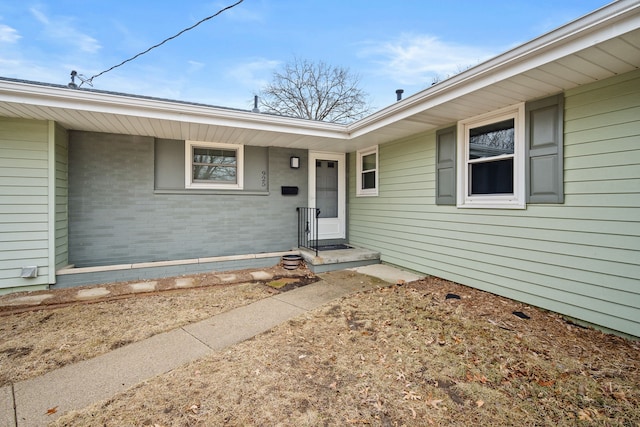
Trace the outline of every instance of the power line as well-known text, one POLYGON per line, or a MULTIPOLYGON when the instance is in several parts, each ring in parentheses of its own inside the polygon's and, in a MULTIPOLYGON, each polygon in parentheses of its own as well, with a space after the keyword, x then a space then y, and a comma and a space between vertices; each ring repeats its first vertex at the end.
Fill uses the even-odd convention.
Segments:
MULTIPOLYGON (((239 0, 239 1, 220 10, 214 14, 205 18, 201 20, 195 24, 189 27, 184 29, 176 34, 151 47, 144 51, 139 53, 132 57, 123 61, 122 62, 107 69, 87 79, 81 79, 82 81, 81 85, 86 82, 91 85, 94 78, 98 77, 110 71, 123 65, 128 62, 132 61, 139 57, 160 46, 169 41, 178 37, 184 33, 196 27, 204 22, 209 20, 234 7, 238 5, 245 0, 239 0)), ((74 72, 72 72, 72 76, 74 76, 74 72)))

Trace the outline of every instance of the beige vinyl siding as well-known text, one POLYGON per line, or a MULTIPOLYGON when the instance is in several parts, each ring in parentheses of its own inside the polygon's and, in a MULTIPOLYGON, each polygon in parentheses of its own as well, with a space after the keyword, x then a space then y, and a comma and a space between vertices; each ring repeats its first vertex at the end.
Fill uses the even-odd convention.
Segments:
POLYGON ((68 265, 68 166, 68 132, 59 125, 56 125, 55 132, 55 158, 56 162, 55 175, 55 249, 55 263, 56 269, 64 267, 68 265))
POLYGON ((34 289, 48 285, 48 123, 44 121, 0 118, 0 293, 6 292, 10 288, 19 289, 26 286, 34 289), (38 278, 24 279, 20 277, 22 267, 38 266, 38 278))
POLYGON ((564 204, 529 204, 526 210, 466 209, 435 205, 435 132, 380 146, 380 196, 371 198, 350 198, 350 243, 381 251, 383 261, 451 280, 552 310, 608 328, 635 335, 640 333, 640 72, 634 72, 574 90, 565 95, 565 117, 564 204))

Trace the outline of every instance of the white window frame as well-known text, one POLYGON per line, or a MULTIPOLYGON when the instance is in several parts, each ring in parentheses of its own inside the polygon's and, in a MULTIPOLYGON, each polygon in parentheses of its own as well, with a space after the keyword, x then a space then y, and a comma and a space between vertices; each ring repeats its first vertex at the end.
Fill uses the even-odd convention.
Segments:
POLYGON ((244 146, 239 144, 234 144, 192 141, 185 141, 185 188, 190 189, 232 189, 239 190, 243 189, 244 165, 244 146), (192 169, 193 159, 193 148, 211 148, 228 150, 232 150, 236 151, 236 183, 194 182, 192 169))
POLYGON ((457 131, 458 157, 457 198, 457 207, 464 208, 495 208, 522 209, 526 208, 525 193, 525 103, 515 105, 459 122, 457 131), (510 119, 514 119, 514 134, 515 142, 513 160, 514 190, 513 194, 470 195, 469 164, 469 131, 474 128, 510 119))
POLYGON ((356 180, 356 197, 378 196, 379 180, 379 154, 378 145, 357 151, 357 156, 356 163, 357 167, 356 180), (364 172, 371 172, 371 171, 375 172, 375 179, 374 188, 366 189, 362 189, 362 176, 364 172), (362 161, 364 157, 371 154, 375 154, 376 162, 375 169, 365 170, 362 169, 362 161))

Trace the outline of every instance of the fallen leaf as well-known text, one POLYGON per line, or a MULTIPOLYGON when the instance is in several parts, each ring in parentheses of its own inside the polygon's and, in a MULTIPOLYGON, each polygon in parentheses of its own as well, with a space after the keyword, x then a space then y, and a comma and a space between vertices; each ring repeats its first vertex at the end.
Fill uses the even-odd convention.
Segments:
POLYGON ((422 398, 421 396, 416 394, 411 390, 409 391, 404 391, 404 399, 407 400, 421 400, 422 398))
POLYGON ((578 419, 581 420, 588 421, 592 421, 592 419, 590 415, 587 411, 583 410, 580 410, 578 413, 578 419))
POLYGON ((441 399, 430 399, 432 400, 427 400, 424 402, 436 409, 440 409, 439 405, 444 401, 441 399))
POLYGON ((378 394, 376 394, 375 398, 374 407, 378 412, 382 412, 383 408, 383 405, 381 400, 378 394))
POLYGON ((346 419, 347 423, 352 424, 369 424, 371 423, 366 420, 362 419, 346 419))
POLYGON ((627 401, 626 397, 624 392, 620 391, 618 392, 614 392, 612 393, 613 397, 617 400, 620 400, 627 401))
POLYGON ((57 413, 58 406, 54 406, 56 407, 48 408, 46 414, 48 415, 52 415, 56 413, 57 413))
POLYGON ((476 406, 479 408, 483 406, 484 405, 484 401, 480 400, 477 400, 476 402, 476 406))
POLYGON ((360 391, 359 393, 363 395, 365 400, 368 396, 369 387, 363 387, 360 391))
POLYGON ((548 387, 552 386, 555 382, 555 380, 543 381, 537 380, 539 381, 536 381, 538 385, 542 386, 543 387, 548 387))

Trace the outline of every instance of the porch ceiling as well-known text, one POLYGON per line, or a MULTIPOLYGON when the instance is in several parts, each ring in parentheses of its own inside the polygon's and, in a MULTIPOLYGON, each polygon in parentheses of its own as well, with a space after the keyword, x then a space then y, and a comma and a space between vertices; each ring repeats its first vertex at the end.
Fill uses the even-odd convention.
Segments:
POLYGON ((380 144, 451 124, 459 120, 521 102, 546 96, 640 68, 640 2, 621 0, 530 42, 394 104, 348 126, 283 117, 188 103, 88 90, 76 90, 61 86, 0 79, 0 116, 55 121, 68 129, 166 138, 306 149, 321 151, 348 152, 376 144, 380 144))

